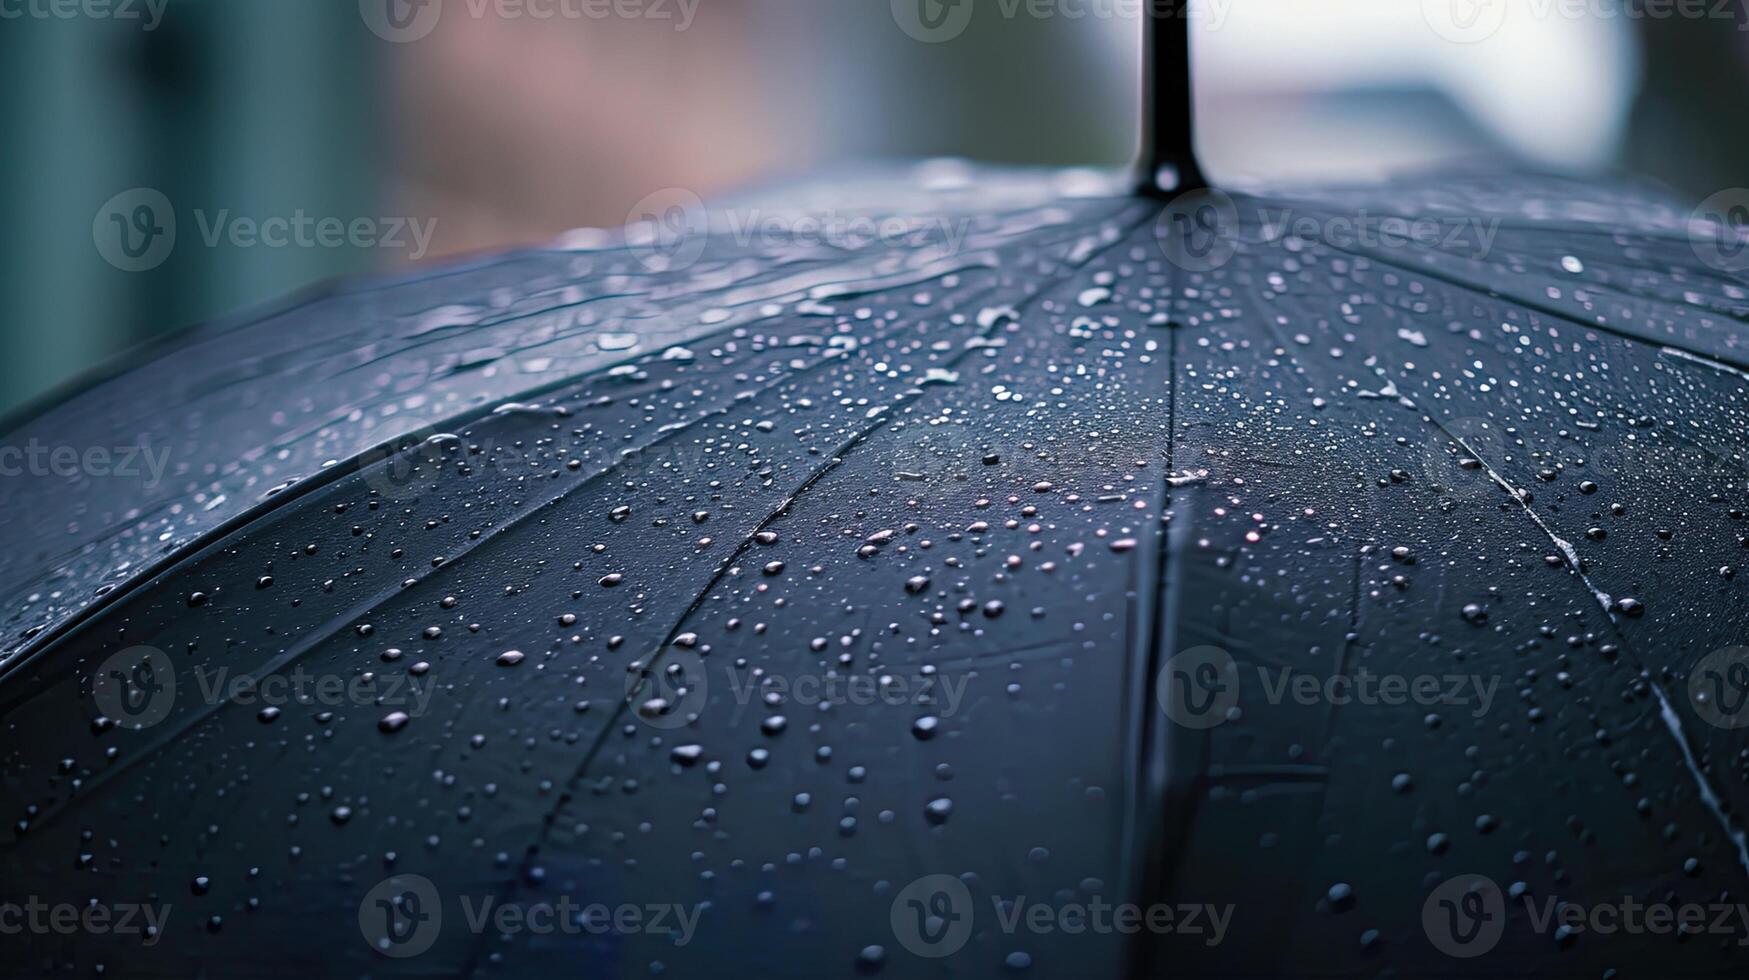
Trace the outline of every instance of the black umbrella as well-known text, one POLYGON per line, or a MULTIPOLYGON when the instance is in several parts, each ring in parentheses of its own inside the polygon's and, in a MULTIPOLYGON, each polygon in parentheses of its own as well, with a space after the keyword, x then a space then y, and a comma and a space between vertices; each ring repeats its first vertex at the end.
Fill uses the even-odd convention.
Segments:
MULTIPOLYGON (((284 310, 198 329, 12 425, 7 445, 168 448, 164 471, 4 481, 18 536, 0 563, 11 618, 0 689, 7 816, 0 875, 31 925, 0 947, 14 973, 679 975, 1135 975, 1725 974, 1741 970, 1745 692, 1745 354, 1746 293, 1732 228, 1695 225, 1651 190, 1550 178, 1474 176, 1270 197, 1199 190, 1182 80, 1161 79, 1144 194, 1118 194, 1098 178, 930 165, 902 178, 863 176, 732 202, 727 215, 777 216, 786 235, 744 237, 687 199, 656 199, 630 230, 315 296, 284 310), (844 224, 828 233, 805 218, 827 205, 844 224)), ((1182 19, 1149 20, 1181 47, 1182 19)))

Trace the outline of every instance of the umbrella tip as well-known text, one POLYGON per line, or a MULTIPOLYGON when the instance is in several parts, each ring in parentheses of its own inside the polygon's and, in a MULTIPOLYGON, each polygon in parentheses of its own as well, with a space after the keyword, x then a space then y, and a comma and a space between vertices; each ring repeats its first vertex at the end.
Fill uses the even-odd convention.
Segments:
POLYGON ((1141 196, 1154 197, 1170 197, 1207 187, 1208 183, 1194 157, 1190 156, 1175 159, 1159 160, 1151 163, 1145 162, 1138 167, 1136 193, 1141 196))
POLYGON ((1162 0, 1151 8, 1144 20, 1142 43, 1142 116, 1136 187, 1137 194, 1155 197, 1175 195, 1208 186, 1197 160, 1194 145, 1195 132, 1189 28, 1189 0, 1162 0))

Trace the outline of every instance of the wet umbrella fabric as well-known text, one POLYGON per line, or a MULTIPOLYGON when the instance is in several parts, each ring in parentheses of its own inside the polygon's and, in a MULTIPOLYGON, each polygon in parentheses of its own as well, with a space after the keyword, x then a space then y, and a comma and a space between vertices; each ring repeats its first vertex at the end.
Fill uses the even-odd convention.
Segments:
POLYGON ((1279 197, 1207 195, 1170 207, 1104 194, 1090 175, 1031 176, 935 166, 904 187, 872 180, 786 191, 787 214, 858 188, 866 214, 906 217, 914 237, 865 243, 577 236, 562 247, 356 288, 253 320, 197 330, 20 424, 8 440, 173 447, 166 478, 7 481, 7 509, 30 520, 0 568, 13 620, 0 692, 8 824, 0 871, 45 903, 158 903, 171 909, 161 937, 28 935, 2 952, 9 966, 183 973, 558 973, 814 976, 852 971, 1060 976, 1512 971, 1588 974, 1646 964, 1690 976, 1734 969, 1730 942, 1559 936, 1526 913, 1538 900, 1716 902, 1744 890, 1742 738, 1728 713, 1690 688, 1749 627, 1744 595, 1745 281, 1700 262, 1689 228, 1650 193, 1541 179, 1469 180, 1279 197), (642 916, 616 933, 491 916, 564 899, 642 916), (1171 928, 1069 930, 1051 908, 1166 907, 1171 928), (1372 215, 1432 221, 1438 238, 1406 244, 1328 231, 1372 215))

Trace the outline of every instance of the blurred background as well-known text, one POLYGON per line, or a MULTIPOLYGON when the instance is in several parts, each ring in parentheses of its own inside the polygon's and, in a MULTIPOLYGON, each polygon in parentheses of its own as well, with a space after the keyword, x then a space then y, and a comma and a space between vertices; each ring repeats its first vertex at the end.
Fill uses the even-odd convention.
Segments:
MULTIPOLYGON (((1123 165, 1134 149, 1140 0, 0 0, 0 79, 10 92, 0 133, 0 211, 8 219, 0 275, 0 412, 14 408, 169 330, 267 301, 329 277, 378 273, 483 250, 544 241, 575 227, 621 225, 640 197, 671 186, 710 196, 852 161, 943 156, 1039 165, 1123 165), (163 236, 162 209, 176 221, 174 248, 148 247, 163 236)), ((1272 183, 1379 180, 1396 171, 1502 158, 1548 170, 1646 173, 1688 203, 1749 179, 1749 0, 1194 0, 1192 31, 1202 153, 1214 178, 1272 183)))

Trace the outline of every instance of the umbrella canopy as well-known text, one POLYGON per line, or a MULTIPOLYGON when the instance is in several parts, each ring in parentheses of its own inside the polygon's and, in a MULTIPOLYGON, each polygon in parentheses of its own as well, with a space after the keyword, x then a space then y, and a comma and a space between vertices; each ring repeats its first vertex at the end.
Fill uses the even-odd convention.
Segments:
POLYGON ((1746 293, 1728 233, 1692 224, 1650 190, 1532 177, 1473 177, 1283 196, 1197 190, 1162 204, 1085 173, 1037 175, 936 164, 900 178, 858 175, 704 209, 681 197, 650 201, 651 221, 530 251, 334 291, 281 310, 195 330, 12 426, 7 445, 168 448, 168 463, 70 480, 52 469, 0 483, 19 536, 0 560, 9 627, 0 678, 1 878, 41 916, 105 909, 106 927, 28 929, 0 947, 9 971, 168 975, 455 974, 902 975, 1168 976, 1457 973, 1727 975, 1741 970, 1745 878, 1746 577, 1746 293), (1704 909, 1696 934, 1603 934, 1590 912, 1630 905, 1704 909))

